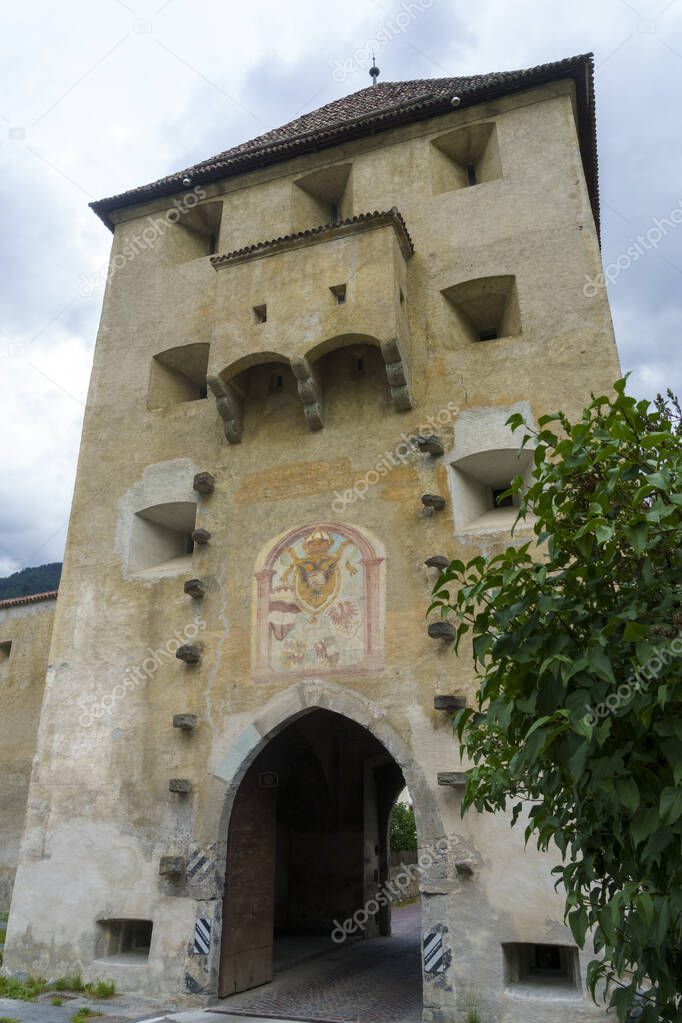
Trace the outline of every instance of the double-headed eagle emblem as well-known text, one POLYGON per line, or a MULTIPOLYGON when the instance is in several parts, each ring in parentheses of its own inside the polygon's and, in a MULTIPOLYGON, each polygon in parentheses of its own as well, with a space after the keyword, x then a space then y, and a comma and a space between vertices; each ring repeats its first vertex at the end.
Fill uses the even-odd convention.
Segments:
MULTIPOLYGON (((281 578, 281 586, 292 585, 298 602, 302 608, 316 615, 325 609, 337 596, 341 585, 341 573, 338 568, 347 547, 352 546, 352 541, 344 540, 335 551, 331 551, 335 539, 328 533, 317 526, 302 542, 304 556, 299 556, 292 546, 284 548, 281 553, 290 559, 290 563, 283 572, 281 578)), ((351 576, 356 574, 358 569, 347 560, 345 566, 351 576)))

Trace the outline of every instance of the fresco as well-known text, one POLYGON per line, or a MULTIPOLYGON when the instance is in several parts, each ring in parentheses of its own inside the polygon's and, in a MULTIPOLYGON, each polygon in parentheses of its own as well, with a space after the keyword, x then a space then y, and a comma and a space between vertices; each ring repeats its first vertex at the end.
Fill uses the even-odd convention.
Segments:
POLYGON ((336 674, 374 670, 381 666, 380 644, 381 630, 380 567, 383 561, 366 538, 356 530, 337 524, 313 524, 293 531, 277 543, 270 553, 263 568, 257 574, 256 670, 268 674, 305 675, 336 674))

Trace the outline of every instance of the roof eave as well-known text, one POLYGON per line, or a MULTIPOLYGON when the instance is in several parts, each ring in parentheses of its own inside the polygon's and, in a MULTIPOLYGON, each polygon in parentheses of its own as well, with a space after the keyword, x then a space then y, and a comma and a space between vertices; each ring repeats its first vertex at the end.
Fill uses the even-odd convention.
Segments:
MULTIPOLYGON (((192 186, 210 184, 222 179, 265 167, 307 152, 323 149, 379 131, 383 132, 404 124, 452 112, 450 93, 430 97, 361 117, 334 127, 309 133, 292 140, 266 145, 228 160, 219 160, 192 172, 192 186)), ((461 91, 459 109, 503 96, 512 95, 549 82, 570 78, 575 82, 578 119, 578 134, 584 171, 596 226, 599 234, 599 190, 593 79, 594 73, 593 53, 588 53, 537 69, 518 81, 494 84, 461 91)), ((182 179, 188 172, 182 171, 153 186, 143 186, 115 196, 90 203, 92 209, 111 231, 115 228, 110 215, 115 211, 176 194, 182 190, 182 179)))

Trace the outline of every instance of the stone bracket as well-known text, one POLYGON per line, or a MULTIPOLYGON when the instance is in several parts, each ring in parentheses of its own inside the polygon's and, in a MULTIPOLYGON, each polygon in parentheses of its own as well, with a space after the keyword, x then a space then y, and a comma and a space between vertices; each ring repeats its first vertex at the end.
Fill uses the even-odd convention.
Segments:
POLYGON ((179 856, 162 856, 159 865, 159 875, 176 879, 185 875, 186 869, 186 858, 179 856))
POLYGON ((210 376, 206 380, 215 397, 217 410, 223 420, 225 437, 230 444, 241 443, 243 430, 243 396, 234 383, 225 382, 220 377, 210 376))
POLYGON ((297 381, 298 393, 303 403, 306 421, 311 430, 320 430, 323 426, 322 389, 318 375, 314 366, 304 357, 294 356, 291 360, 291 367, 297 381))
POLYGON ((467 704, 466 698, 461 696, 443 694, 434 696, 434 709, 450 712, 454 712, 466 708, 467 704))
POLYGON ((453 641, 456 637, 456 630, 454 626, 451 622, 443 620, 439 620, 428 625, 428 636, 433 639, 438 639, 446 641, 453 641))
POLYGON ((466 772, 440 772, 437 776, 437 782, 439 786, 445 786, 457 788, 465 787, 467 782, 468 777, 466 772))
POLYGON ((381 352, 385 363, 387 377, 391 393, 392 402, 396 411, 409 411, 413 408, 406 365, 402 355, 399 343, 397 338, 392 338, 381 343, 381 352))

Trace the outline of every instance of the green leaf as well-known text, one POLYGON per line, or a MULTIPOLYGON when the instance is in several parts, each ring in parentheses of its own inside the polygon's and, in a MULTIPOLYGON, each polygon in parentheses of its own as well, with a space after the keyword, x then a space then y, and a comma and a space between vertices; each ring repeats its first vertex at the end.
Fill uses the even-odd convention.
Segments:
POLYGON ((625 627, 623 635, 624 642, 638 642, 645 638, 647 631, 645 627, 638 622, 633 621, 629 621, 625 627))
POLYGON ((640 796, 638 786, 632 777, 624 777, 616 779, 615 784, 616 793, 620 801, 626 808, 632 812, 636 811, 640 803, 640 796))
POLYGON ((661 794, 659 810, 661 821, 665 824, 674 824, 682 815, 682 788, 678 788, 666 787, 661 794))
POLYGON ((568 915, 568 922, 572 933, 578 947, 582 949, 584 946, 585 938, 589 925, 589 918, 584 908, 581 907, 572 911, 568 915))
POLYGON ((635 844, 638 845, 650 836, 658 828, 660 819, 657 808, 647 808, 649 809, 639 811, 632 822, 631 829, 632 838, 635 844))

